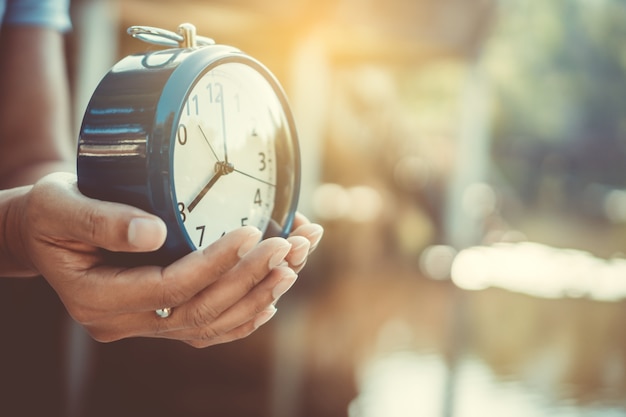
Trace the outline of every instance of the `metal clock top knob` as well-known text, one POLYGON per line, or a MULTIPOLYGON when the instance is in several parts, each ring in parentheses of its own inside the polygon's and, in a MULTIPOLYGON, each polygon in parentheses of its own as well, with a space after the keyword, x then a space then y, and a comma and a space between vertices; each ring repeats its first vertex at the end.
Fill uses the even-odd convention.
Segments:
POLYGON ((215 41, 211 38, 196 35, 196 29, 194 25, 189 23, 184 23, 179 25, 177 33, 165 29, 147 26, 132 26, 128 28, 127 32, 130 36, 151 44, 169 47, 192 48, 199 46, 215 45, 215 41))

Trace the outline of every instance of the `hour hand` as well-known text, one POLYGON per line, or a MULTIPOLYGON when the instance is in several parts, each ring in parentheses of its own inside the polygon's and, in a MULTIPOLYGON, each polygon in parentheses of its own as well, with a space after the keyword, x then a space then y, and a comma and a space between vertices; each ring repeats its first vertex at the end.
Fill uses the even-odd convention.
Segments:
POLYGON ((215 163, 215 173, 208 182, 197 195, 188 206, 188 211, 192 212, 202 199, 213 186, 221 176, 226 175, 234 171, 234 167, 232 164, 220 161, 215 163))

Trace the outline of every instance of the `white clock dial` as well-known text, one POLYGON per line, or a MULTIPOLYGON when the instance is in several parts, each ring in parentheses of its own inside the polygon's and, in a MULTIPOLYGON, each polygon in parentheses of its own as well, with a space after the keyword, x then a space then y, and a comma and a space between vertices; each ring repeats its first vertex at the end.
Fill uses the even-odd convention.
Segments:
POLYGON ((274 207, 277 177, 276 160, 276 140, 281 135, 285 135, 286 120, 280 103, 267 80, 255 70, 246 65, 234 61, 218 65, 199 78, 189 94, 180 116, 173 154, 173 181, 180 218, 191 241, 196 248, 205 247, 227 232, 243 225, 251 225, 265 231, 270 221, 274 207))

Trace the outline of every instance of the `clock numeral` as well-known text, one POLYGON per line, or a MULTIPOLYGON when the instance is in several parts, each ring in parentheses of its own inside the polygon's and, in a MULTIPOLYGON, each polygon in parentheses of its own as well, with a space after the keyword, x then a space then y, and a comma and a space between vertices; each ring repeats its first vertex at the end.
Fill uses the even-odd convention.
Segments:
POLYGON ((200 231, 200 235, 198 247, 201 247, 203 244, 203 242, 205 231, 206 226, 202 225, 204 226, 200 226, 196 227, 196 230, 200 231))
POLYGON ((207 89, 209 93, 209 102, 212 103, 222 103, 223 97, 223 87, 221 83, 210 83, 207 85, 207 89))
POLYGON ((262 203, 261 192, 259 188, 258 187, 255 193, 254 202, 254 203, 258 205, 258 206, 262 206, 262 203))
POLYGON ((194 112, 193 114, 198 115, 199 113, 199 104, 198 95, 194 93, 194 96, 188 99, 186 103, 186 108, 187 116, 189 116, 194 112), (193 101, 194 102, 193 107, 191 103, 191 102, 193 101))
POLYGON ((265 153, 263 152, 259 152, 258 154, 260 158, 260 166, 259 171, 263 171, 267 168, 266 157, 265 153))
POLYGON ((246 226, 248 222, 248 217, 243 217, 241 220, 241 226, 246 226))
POLYGON ((187 129, 185 125, 184 124, 180 124, 177 133, 178 143, 179 141, 180 145, 185 145, 187 142, 187 129))
POLYGON ((178 208, 183 224, 186 220, 186 216, 185 212, 184 212, 186 208, 184 203, 180 202, 178 204, 178 208))

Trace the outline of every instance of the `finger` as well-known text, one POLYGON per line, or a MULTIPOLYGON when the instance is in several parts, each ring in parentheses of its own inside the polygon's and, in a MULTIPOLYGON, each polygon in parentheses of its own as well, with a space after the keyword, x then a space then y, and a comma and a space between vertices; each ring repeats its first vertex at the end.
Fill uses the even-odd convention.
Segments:
POLYGON ((288 267, 278 267, 273 270, 263 281, 241 299, 227 309, 212 321, 201 326, 162 333, 167 336, 182 340, 209 340, 221 337, 255 318, 270 305, 274 304, 281 296, 291 288, 297 279, 297 275, 288 267))
POLYGON ((203 348, 219 344, 227 343, 247 337, 260 327, 269 321, 274 316, 277 311, 276 307, 271 305, 259 313, 251 320, 234 329, 231 330, 227 333, 214 338, 206 339, 198 339, 186 340, 185 342, 190 345, 197 348, 203 348))
POLYGON ((283 262, 291 247, 289 242, 281 238, 270 238, 263 241, 245 255, 233 268, 223 275, 222 279, 218 280, 208 287, 179 309, 175 318, 179 323, 179 328, 200 328, 211 324, 227 310, 243 298, 265 278, 275 268, 283 262))
POLYGON ((292 231, 301 226, 305 224, 311 223, 309 219, 306 216, 299 212, 296 212, 294 218, 293 224, 292 227, 292 231))
POLYGON ((311 223, 304 223, 294 229, 290 235, 291 237, 296 236, 301 236, 309 240, 310 244, 309 253, 313 252, 317 247, 322 238, 324 233, 324 229, 319 224, 311 223))
POLYGON ((289 266, 291 268, 297 273, 303 268, 306 262, 309 252, 310 246, 310 242, 307 238, 300 236, 292 236, 287 239, 291 244, 292 248, 286 258, 289 266))
POLYGON ((262 314, 274 302, 291 287, 298 277, 292 270, 286 267, 277 267, 258 285, 247 295, 225 311, 212 322, 200 327, 185 328, 181 329, 175 319, 176 316, 182 317, 186 313, 182 310, 189 306, 182 306, 172 310, 172 315, 165 319, 158 317, 154 311, 143 313, 121 315, 109 320, 102 320, 92 326, 93 337, 101 341, 111 341, 133 336, 157 337, 181 340, 194 340, 205 342, 221 338, 247 323, 256 323, 256 328, 264 323, 262 314))
MULTIPOLYGON (((187 344, 196 348, 203 348, 219 344, 227 343, 247 337, 261 326, 269 321, 274 316, 277 311, 276 307, 270 305, 260 312, 254 318, 222 335, 213 338, 205 339, 198 339, 182 340, 187 344)), ((172 338, 171 335, 160 335, 159 337, 172 338)))
POLYGON ((81 294, 80 301, 83 312, 70 312, 81 324, 89 323, 90 319, 98 319, 119 314, 154 310, 159 308, 176 306, 185 303, 205 288, 221 278, 223 274, 239 262, 241 254, 246 254, 261 239, 261 232, 253 227, 243 227, 229 233, 203 250, 194 252, 165 268, 153 266, 145 266, 128 269, 105 266, 97 267, 87 272, 84 279, 74 280, 75 292, 81 294))
MULTIPOLYGON (((105 330, 96 325, 86 326, 86 329, 91 337, 95 340, 103 343, 107 343, 116 341, 131 337, 149 337, 174 340, 179 340, 197 348, 202 348, 218 344, 226 343, 247 337, 259 327, 267 322, 276 313, 276 309, 272 304, 256 316, 247 322, 219 336, 207 338, 198 338, 186 339, 176 332, 169 332, 135 333, 131 331, 124 331, 122 326, 125 326, 133 320, 126 316, 121 316, 115 321, 119 324, 114 326, 112 322, 107 323, 107 329, 105 330)), ((164 320, 161 318, 156 318, 161 322, 156 324, 157 328, 164 320)), ((149 313, 145 313, 143 321, 145 322, 145 316, 149 313)))
POLYGON ((134 252, 153 251, 159 248, 165 240, 167 231, 164 222, 159 218, 135 207, 117 203, 100 201, 83 196, 78 190, 75 175, 67 173, 56 173, 47 176, 35 184, 30 194, 31 210, 45 214, 45 216, 34 215, 34 221, 38 221, 42 230, 46 230, 51 238, 62 238, 69 239, 114 251, 134 252))

